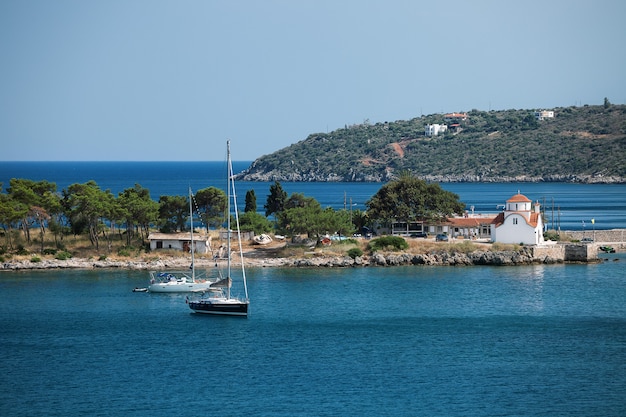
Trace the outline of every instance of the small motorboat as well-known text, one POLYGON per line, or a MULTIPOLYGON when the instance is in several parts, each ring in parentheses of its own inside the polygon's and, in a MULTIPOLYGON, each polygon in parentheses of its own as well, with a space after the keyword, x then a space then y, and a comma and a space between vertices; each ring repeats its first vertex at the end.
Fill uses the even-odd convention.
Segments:
POLYGON ((148 290, 148 288, 142 288, 136 287, 131 291, 136 292, 147 292, 148 290))
POLYGON ((613 247, 609 246, 603 246, 599 247, 600 250, 606 253, 615 253, 615 249, 613 247))

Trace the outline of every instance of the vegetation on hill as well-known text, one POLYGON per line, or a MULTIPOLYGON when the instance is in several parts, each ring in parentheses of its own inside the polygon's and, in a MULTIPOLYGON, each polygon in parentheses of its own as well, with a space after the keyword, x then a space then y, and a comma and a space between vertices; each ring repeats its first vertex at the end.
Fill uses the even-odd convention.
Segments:
POLYGON ((535 110, 468 111, 466 120, 458 121, 446 120, 445 114, 434 114, 409 120, 371 124, 367 121, 330 132, 313 134, 304 140, 256 160, 239 178, 252 181, 387 181, 407 170, 422 179, 440 182, 478 181, 486 182, 531 181, 597 182, 626 182, 626 105, 612 105, 606 98, 603 106, 592 106, 555 108, 553 118, 538 120, 534 117, 535 110), (449 128, 445 133, 430 137, 424 135, 426 124, 446 124, 449 128))

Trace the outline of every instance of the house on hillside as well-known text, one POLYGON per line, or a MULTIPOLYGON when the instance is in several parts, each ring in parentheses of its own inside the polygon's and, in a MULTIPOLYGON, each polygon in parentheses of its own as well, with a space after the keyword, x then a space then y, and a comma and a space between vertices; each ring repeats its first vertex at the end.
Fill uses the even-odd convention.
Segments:
POLYGON ((540 204, 537 202, 533 205, 532 201, 522 194, 518 193, 506 201, 504 211, 499 214, 491 224, 491 236, 492 242, 511 243, 521 243, 531 245, 536 245, 544 243, 543 234, 543 222, 540 210, 540 204))
POLYGON ((463 122, 467 121, 469 117, 466 113, 449 113, 444 115, 444 118, 445 122, 455 124, 460 124, 463 122))
POLYGON ((443 133, 447 131, 447 125, 435 124, 429 124, 425 126, 425 136, 436 136, 441 133, 443 133))
POLYGON ((554 111, 547 111, 543 110, 545 111, 538 111, 534 113, 535 118, 538 120, 543 120, 547 118, 554 118, 554 111))
MULTIPOLYGON (((185 252, 190 252, 191 248, 191 238, 190 233, 160 233, 156 232, 149 234, 148 238, 150 245, 150 250, 157 250, 164 249, 177 250, 185 252)), ((211 251, 211 237, 207 235, 194 234, 193 239, 195 253, 206 254, 211 251)))

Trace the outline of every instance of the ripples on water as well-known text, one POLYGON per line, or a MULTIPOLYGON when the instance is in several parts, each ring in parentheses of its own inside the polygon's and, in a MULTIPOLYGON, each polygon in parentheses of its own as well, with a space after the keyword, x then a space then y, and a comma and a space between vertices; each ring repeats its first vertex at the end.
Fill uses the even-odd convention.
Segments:
POLYGON ((0 412, 3 416, 46 415, 131 415, 135 416, 208 415, 413 415, 446 416, 511 415, 626 416, 626 289, 623 254, 611 255, 612 260, 596 265, 561 265, 517 267, 420 267, 336 269, 249 269, 252 304, 249 319, 191 315, 181 295, 134 293, 130 290, 147 282, 147 273, 128 271, 55 271, 0 274, 0 319, 2 323, 0 412))

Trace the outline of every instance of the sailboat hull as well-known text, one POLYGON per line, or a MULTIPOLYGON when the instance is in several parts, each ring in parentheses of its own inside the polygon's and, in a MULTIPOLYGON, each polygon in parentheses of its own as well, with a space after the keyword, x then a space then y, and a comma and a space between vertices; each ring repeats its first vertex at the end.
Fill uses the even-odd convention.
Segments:
POLYGON ((244 301, 229 299, 230 300, 216 301, 207 301, 203 300, 199 301, 190 301, 189 304, 190 309, 196 313, 218 315, 247 316, 249 303, 244 301))
POLYGON ((198 283, 200 282, 188 282, 184 283, 174 282, 172 283, 166 282, 164 283, 157 283, 149 285, 148 291, 152 293, 182 293, 197 292, 201 292, 209 290, 212 283, 210 282, 198 283))

